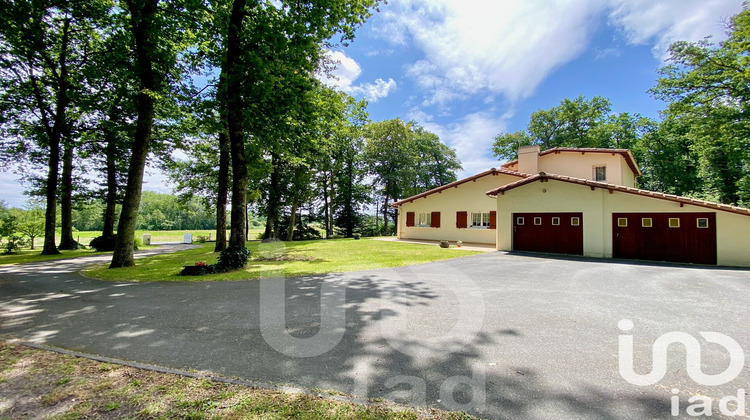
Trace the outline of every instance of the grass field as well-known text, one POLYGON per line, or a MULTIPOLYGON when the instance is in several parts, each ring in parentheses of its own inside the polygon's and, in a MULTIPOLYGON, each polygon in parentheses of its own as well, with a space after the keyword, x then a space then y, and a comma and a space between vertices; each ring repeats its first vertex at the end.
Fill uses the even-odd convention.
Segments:
POLYGON ((248 418, 267 419, 295 418, 312 419, 470 419, 468 415, 429 409, 422 410, 401 408, 383 402, 368 406, 345 401, 335 401, 324 396, 333 395, 322 391, 313 395, 227 384, 199 378, 193 378, 94 361, 8 343, 0 342, 0 418, 43 418, 66 419, 91 418, 95 419, 126 418, 202 419, 207 418, 234 419, 248 418))
POLYGON ((247 242, 252 254, 251 259, 245 269, 232 272, 195 277, 177 275, 183 266, 201 262, 208 264, 216 263, 217 254, 213 253, 213 245, 207 244, 195 249, 149 257, 137 260, 135 267, 108 269, 105 264, 87 270, 83 273, 90 277, 107 280, 145 282, 150 281, 192 281, 256 279, 262 276, 296 276, 403 266, 456 258, 479 253, 474 251, 460 251, 453 249, 444 249, 437 246, 394 242, 363 238, 362 240, 342 239, 290 242, 277 242, 269 244, 261 244, 257 241, 247 242))
MULTIPOLYGON (((42 247, 43 238, 39 238, 35 241, 36 249, 32 250, 28 248, 22 249, 20 253, 9 255, 0 255, 0 265, 4 265, 25 263, 78 257, 105 254, 107 253, 99 253, 92 249, 82 249, 70 251, 63 251, 58 255, 40 255, 42 247)), ((184 233, 192 233, 194 242, 201 236, 210 237, 215 240, 215 230, 157 231, 137 230, 135 233, 135 238, 141 240, 144 233, 150 234, 152 243, 159 242, 182 242, 184 233)), ((81 231, 79 232, 74 232, 74 238, 80 243, 87 247, 91 240, 96 237, 102 234, 98 231, 81 231)), ((259 229, 250 229, 250 237, 254 238, 263 231, 259 229)), ((145 249, 149 247, 141 247, 141 249, 145 249)))

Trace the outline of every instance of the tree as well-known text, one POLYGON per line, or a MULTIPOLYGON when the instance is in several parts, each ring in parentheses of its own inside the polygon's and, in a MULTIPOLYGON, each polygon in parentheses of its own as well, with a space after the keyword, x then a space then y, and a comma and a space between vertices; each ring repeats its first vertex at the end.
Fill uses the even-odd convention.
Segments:
POLYGON ((626 113, 612 114, 610 100, 598 96, 588 100, 581 96, 573 100, 567 99, 562 100, 559 106, 544 110, 537 110, 532 114, 526 130, 513 133, 499 133, 493 144, 493 155, 501 159, 510 160, 517 158, 518 147, 530 145, 539 145, 543 150, 558 147, 632 148, 638 140, 639 127, 651 122, 640 116, 626 113))
MULTIPOLYGON (((314 75, 322 56, 322 46, 337 34, 341 34, 341 41, 345 43, 354 38, 354 30, 367 19, 378 0, 345 1, 341 0, 280 2, 272 4, 243 0, 233 0, 226 39, 226 54, 222 69, 227 81, 227 122, 233 178, 232 187, 231 232, 227 249, 244 249, 244 228, 248 179, 247 164, 260 156, 258 143, 269 145, 274 162, 284 152, 279 143, 290 137, 289 130, 301 125, 292 123, 308 117, 308 95, 317 84, 314 75), (246 147, 254 143, 255 147, 247 152, 246 147), (253 142, 247 142, 246 130, 253 142)), ((276 198, 272 196, 268 202, 273 208, 276 198)), ((279 176, 272 173, 272 185, 279 176)))
POLYGON ((58 254, 55 239, 56 217, 61 147, 66 133, 70 133, 72 120, 71 107, 80 88, 80 70, 85 64, 91 32, 95 26, 94 21, 98 15, 96 8, 108 9, 109 5, 105 2, 70 1, 64 2, 27 0, 0 4, 0 12, 5 17, 0 33, 0 47, 5 52, 0 60, 2 106, 11 108, 12 120, 5 122, 15 124, 18 133, 26 133, 33 137, 46 156, 47 172, 43 190, 46 196, 45 237, 42 254, 58 254))
MULTIPOLYGON (((189 46, 192 32, 189 26, 195 23, 184 16, 191 16, 190 2, 183 4, 176 2, 160 4, 158 0, 124 0, 124 5, 129 17, 129 30, 132 34, 134 42, 132 53, 135 59, 138 90, 135 101, 137 117, 127 174, 127 181, 117 231, 117 238, 110 268, 134 266, 134 239, 146 160, 152 149, 154 122, 157 117, 156 107, 157 97, 168 103, 170 82, 167 75, 179 78, 180 70, 177 65, 178 55, 189 46)), ((193 14, 202 17, 202 12, 193 14)))
POLYGON ((18 221, 17 228, 18 232, 29 237, 30 247, 33 251, 35 248, 35 238, 44 233, 44 214, 41 208, 31 208, 31 209, 21 212, 16 216, 18 221))
POLYGON ((389 202, 404 195, 404 189, 411 184, 410 177, 415 158, 413 154, 413 137, 410 127, 402 120, 397 118, 380 122, 375 122, 368 125, 365 136, 365 154, 371 174, 374 178, 374 186, 378 187, 381 195, 384 199, 382 210, 383 224, 383 231, 387 232, 389 209, 389 202))
POLYGON ((717 44, 711 43, 709 39, 698 42, 676 42, 670 46, 670 64, 660 70, 660 78, 651 93, 668 103, 665 115, 681 126, 674 133, 680 133, 697 157, 700 165, 700 176, 705 185, 699 195, 726 203, 750 203, 750 118, 750 63, 747 59, 750 49, 750 11, 747 7, 727 23, 727 39, 717 44))

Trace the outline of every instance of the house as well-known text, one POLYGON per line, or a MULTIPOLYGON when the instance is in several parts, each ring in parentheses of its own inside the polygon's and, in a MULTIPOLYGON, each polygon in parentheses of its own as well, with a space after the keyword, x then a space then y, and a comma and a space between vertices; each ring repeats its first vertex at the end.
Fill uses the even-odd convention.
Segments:
POLYGON ((750 267, 750 209, 639 189, 634 186, 640 172, 631 152, 624 149, 557 148, 541 151, 536 145, 519 149, 519 159, 482 173, 394 203, 399 212, 398 237, 404 239, 461 240, 466 242, 491 243, 499 250, 545 252, 608 258, 620 258, 750 267))

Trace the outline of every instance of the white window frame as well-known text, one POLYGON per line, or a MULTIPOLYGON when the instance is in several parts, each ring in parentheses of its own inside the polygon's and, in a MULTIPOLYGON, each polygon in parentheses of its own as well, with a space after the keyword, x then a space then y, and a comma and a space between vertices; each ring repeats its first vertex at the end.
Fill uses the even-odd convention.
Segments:
POLYGON ((431 212, 420 212, 415 215, 415 227, 431 227, 431 212))
POLYGON ((552 217, 551 224, 554 226, 559 226, 561 223, 561 218, 559 217, 552 217))
POLYGON ((542 217, 534 217, 534 225, 537 226, 541 226, 542 224, 542 217))
POLYGON ((617 218, 617 227, 628 227, 628 219, 625 217, 621 217, 617 218))
POLYGON ((607 182, 607 166, 606 164, 604 165, 594 165, 592 168, 592 178, 594 181, 601 182, 607 182), (597 171, 599 168, 603 168, 604 174, 604 179, 598 179, 597 174, 598 176, 597 171))
POLYGON ((521 226, 525 224, 525 218, 522 216, 517 216, 516 219, 516 225, 521 226))
POLYGON ((680 228, 680 218, 669 218, 668 221, 668 227, 671 228, 680 228), (674 226, 672 225, 672 221, 676 221, 676 225, 674 226))
POLYGON ((490 223, 490 212, 470 212, 470 223, 469 228, 476 229, 489 229, 490 223), (476 224, 475 215, 479 217, 479 224, 476 224))
POLYGON ((642 223, 642 227, 647 228, 649 228, 653 227, 653 219, 649 217, 645 217, 641 219, 642 223))
POLYGON ((708 218, 697 218, 696 221, 696 227, 699 229, 705 229, 709 228, 710 225, 708 224, 710 223, 708 218), (701 226, 701 221, 705 221, 705 226, 701 226))
POLYGON ((580 226, 580 217, 576 216, 574 216, 570 218, 570 225, 573 226, 577 227, 580 226), (575 224, 574 222, 575 220, 575 224))

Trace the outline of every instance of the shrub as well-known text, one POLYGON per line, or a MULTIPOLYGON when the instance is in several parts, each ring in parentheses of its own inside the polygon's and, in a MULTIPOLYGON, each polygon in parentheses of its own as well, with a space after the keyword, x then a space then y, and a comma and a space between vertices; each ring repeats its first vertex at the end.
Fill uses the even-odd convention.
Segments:
POLYGON ((223 272, 232 270, 242 268, 246 265, 251 253, 249 249, 244 247, 240 248, 228 248, 220 253, 216 266, 216 270, 219 272, 223 272))
POLYGON ((197 235, 196 238, 195 242, 198 243, 204 243, 208 242, 208 236, 202 235, 197 235))
MULTIPOLYGON (((116 239, 116 235, 110 236, 100 236, 95 238, 90 242, 89 246, 99 252, 106 252, 113 251, 115 247, 116 239)), ((134 238, 134 250, 138 250, 142 243, 138 238, 134 238)))
POLYGON ((89 246, 99 252, 113 251, 115 247, 116 240, 116 236, 112 235, 113 236, 99 236, 91 240, 89 246))
POLYGON ((25 246, 25 242, 22 237, 15 234, 11 234, 11 235, 7 237, 4 246, 5 252, 2 254, 8 255, 20 252, 22 246, 25 246))
POLYGON ((449 248, 450 245, 448 241, 445 240, 441 240, 443 241, 440 241, 440 247, 443 248, 449 248))
POLYGON ((352 235, 355 240, 360 240, 361 236, 361 234, 359 233, 353 233, 353 235, 352 235))

